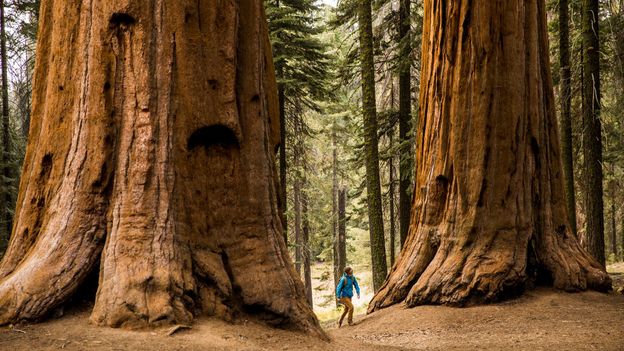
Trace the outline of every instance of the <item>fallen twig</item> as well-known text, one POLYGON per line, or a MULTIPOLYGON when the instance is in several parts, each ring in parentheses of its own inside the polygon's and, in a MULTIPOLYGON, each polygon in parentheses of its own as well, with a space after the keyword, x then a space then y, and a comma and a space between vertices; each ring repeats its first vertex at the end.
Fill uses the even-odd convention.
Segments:
POLYGON ((185 329, 191 329, 191 326, 185 325, 176 325, 169 329, 166 334, 168 336, 170 336, 179 331, 185 329))

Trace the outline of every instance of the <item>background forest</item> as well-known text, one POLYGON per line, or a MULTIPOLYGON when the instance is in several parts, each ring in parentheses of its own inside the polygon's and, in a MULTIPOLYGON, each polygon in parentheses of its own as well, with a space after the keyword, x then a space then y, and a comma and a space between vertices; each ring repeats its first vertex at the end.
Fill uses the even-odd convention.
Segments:
MULTIPOLYGON (((407 235, 413 182, 413 165, 418 109, 422 10, 420 1, 398 0, 373 1, 372 17, 367 16, 358 0, 341 0, 337 4, 310 0, 266 0, 266 8, 277 76, 282 123, 282 145, 276 158, 280 172, 281 202, 286 222, 286 241, 317 312, 331 314, 334 308, 333 287, 345 265, 352 265, 366 291, 358 306, 362 307, 384 280, 407 235)), ((601 97, 600 118, 597 128, 584 117, 585 91, 594 87, 587 83, 585 57, 587 43, 582 19, 582 5, 591 1, 569 0, 548 0, 552 74, 554 79, 569 209, 574 213, 577 234, 586 246, 598 237, 607 265, 624 259, 624 36, 624 0, 599 0, 600 26, 600 89, 589 92, 601 97)), ((2 37, 2 109, 0 171, 0 253, 8 243, 25 146, 28 133, 39 2, 35 0, 0 0, 2 37)))

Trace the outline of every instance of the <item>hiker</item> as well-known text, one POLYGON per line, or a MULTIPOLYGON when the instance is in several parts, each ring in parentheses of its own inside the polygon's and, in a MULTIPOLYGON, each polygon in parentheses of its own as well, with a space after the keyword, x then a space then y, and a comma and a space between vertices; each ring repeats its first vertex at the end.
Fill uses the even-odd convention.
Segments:
POLYGON ((353 305, 351 301, 353 296, 353 287, 354 285, 356 290, 358 299, 360 298, 360 289, 357 280, 353 275, 353 271, 351 267, 345 267, 344 273, 339 282, 336 288, 336 298, 340 301, 338 302, 345 306, 345 309, 339 321, 338 326, 341 327, 345 316, 348 314, 348 325, 353 325, 353 313, 354 309, 353 305))

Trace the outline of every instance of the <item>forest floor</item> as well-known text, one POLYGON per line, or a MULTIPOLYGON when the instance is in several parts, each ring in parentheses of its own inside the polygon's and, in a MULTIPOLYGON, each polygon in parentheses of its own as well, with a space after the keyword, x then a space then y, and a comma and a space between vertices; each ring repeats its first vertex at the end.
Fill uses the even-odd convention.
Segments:
MULTIPOLYGON (((232 324, 213 319, 199 319, 191 328, 167 336, 168 329, 145 331, 130 331, 96 327, 88 323, 89 311, 85 308, 68 312, 64 317, 39 324, 0 328, 0 350, 96 350, 143 350, 147 351, 168 350, 315 350, 323 351, 340 350, 452 350, 470 349, 491 350, 624 350, 624 295, 614 292, 607 294, 592 292, 569 294, 541 288, 526 293, 523 297, 492 305, 466 308, 453 308, 441 306, 424 306, 411 309, 396 306, 368 316, 358 315, 355 326, 336 329, 335 319, 322 322, 331 339, 329 343, 295 332, 270 328, 251 321, 232 324)), ((619 287, 624 283, 620 278, 624 277, 624 264, 610 269, 619 287)))

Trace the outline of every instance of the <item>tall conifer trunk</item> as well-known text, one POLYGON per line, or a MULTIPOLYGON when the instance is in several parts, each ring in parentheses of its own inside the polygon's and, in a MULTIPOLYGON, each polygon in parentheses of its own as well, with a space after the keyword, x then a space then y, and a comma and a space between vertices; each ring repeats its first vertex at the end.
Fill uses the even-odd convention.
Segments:
POLYGON ((271 324, 323 334, 305 296, 304 288, 292 265, 284 242, 278 204, 279 185, 273 153, 280 140, 277 90, 262 3, 254 0, 241 0, 220 2, 181 0, 56 1, 44 0, 41 5, 31 131, 21 183, 13 235, 7 253, 0 266, 0 324, 39 319, 72 296, 92 271, 99 270, 99 284, 91 319, 97 325, 128 327, 191 323, 195 315, 212 315, 229 320, 251 313, 271 324))
POLYGON ((375 80, 371 4, 371 0, 361 0, 358 5, 359 39, 361 68, 363 112, 365 135, 365 152, 367 195, 372 266, 374 291, 377 291, 382 284, 387 274, 386 252, 385 247, 379 164, 378 139, 378 126, 376 109, 375 80))
MULTIPOLYGON (((279 108, 280 132, 279 157, 278 161, 279 163, 279 202, 281 213, 281 217, 283 224, 283 236, 287 245, 288 243, 288 221, 286 213, 288 208, 287 187, 287 177, 288 167, 286 153, 287 146, 286 115, 285 107, 286 101, 286 97, 284 80, 285 76, 284 71, 284 61, 277 61, 275 69, 278 83, 277 86, 278 103, 279 108)), ((275 3, 275 8, 280 8, 280 1, 276 0, 275 3)), ((278 57, 283 54, 274 49, 275 50, 274 54, 278 57)), ((282 40, 282 36, 278 34, 278 37, 282 40)))
POLYGON ((369 312, 403 301, 409 306, 427 303, 461 305, 493 301, 520 294, 533 282, 550 284, 557 288, 569 291, 590 289, 606 290, 611 287, 611 280, 599 263, 580 247, 570 228, 566 207, 550 67, 545 5, 543 0, 448 1, 441 0, 425 0, 424 7, 423 58, 420 97, 420 128, 423 136, 418 138, 415 196, 408 239, 389 277, 369 305, 369 312))
POLYGON ((399 27, 400 57, 402 61, 400 64, 399 81, 399 140, 402 145, 401 148, 399 167, 399 227, 401 248, 403 246, 409 230, 411 205, 411 194, 409 190, 413 172, 413 159, 414 155, 412 147, 404 147, 412 144, 413 134, 411 128, 412 122, 411 71, 411 53, 412 49, 410 37, 411 25, 411 0, 400 0, 399 17, 399 27))
MULTIPOLYGON (((396 239, 395 216, 395 191, 394 160, 394 156, 391 156, 388 161, 389 175, 389 211, 390 233, 389 244, 390 266, 393 266, 395 261, 395 243, 396 239)), ((393 147, 393 130, 389 135, 390 149, 394 148, 393 147)))
POLYGON ((611 228, 610 232, 611 238, 611 251, 614 256, 614 260, 619 258, 618 252, 617 241, 616 217, 616 213, 617 215, 615 204, 615 200, 613 197, 611 205, 611 228))
POLYGON ((583 42, 583 124, 584 178, 585 182, 584 197, 586 217, 586 224, 587 246, 590 253, 601 265, 605 266, 604 219, 602 153, 602 137, 600 116, 601 102, 600 77, 599 7, 599 0, 583 0, 583 16, 582 20, 583 42))
MULTIPOLYGON (((616 260, 618 259, 617 233, 616 226, 616 217, 617 213, 615 204, 617 200, 616 197, 616 181, 612 179, 609 182, 609 190, 611 203, 610 206, 610 250, 616 260)), ((612 165, 611 170, 613 175, 616 168, 612 165)))
POLYGON ((338 159, 336 137, 336 124, 334 120, 334 124, 332 130, 332 204, 332 226, 333 248, 333 270, 334 286, 337 285, 342 274, 342 269, 340 267, 339 245, 338 226, 338 191, 338 159))
POLYGON ((561 115, 560 119, 561 127, 561 138, 562 158, 566 199, 566 205, 570 220, 570 227, 575 236, 577 232, 576 215, 576 205, 574 181, 573 155, 572 136, 571 103, 572 96, 571 89, 570 48, 569 40, 570 36, 569 27, 569 5, 568 0, 559 0, 559 57, 561 80, 560 98, 561 104, 561 115))
POLYGON ((302 220, 302 249, 304 286, 307 300, 310 306, 313 307, 312 283, 311 276, 311 254, 309 244, 310 229, 309 220, 309 214, 308 207, 309 203, 308 199, 308 195, 305 189, 307 183, 305 175, 303 180, 304 188, 301 194, 302 220))
MULTIPOLYGON (((278 100, 279 108, 280 130, 280 138, 281 142, 279 148, 279 181, 280 187, 279 196, 282 222, 284 227, 283 232, 284 241, 288 244, 287 218, 286 214, 288 209, 287 192, 287 160, 286 156, 287 138, 286 128, 285 105, 285 92, 283 82, 278 85, 278 100)), ((279 79, 284 79, 283 67, 278 67, 277 71, 279 79)))
POLYGON ((4 252, 9 239, 12 225, 12 217, 10 211, 13 201, 11 194, 12 181, 11 162, 11 147, 9 101, 8 78, 7 38, 5 4, 4 0, 0 0, 0 54, 1 76, 1 93, 2 113, 1 117, 2 141, 2 153, 0 156, 0 163, 2 167, 0 185, 0 253, 4 252))
POLYGON ((347 256, 346 255, 346 208, 347 192, 346 188, 340 188, 338 196, 338 238, 337 242, 338 262, 338 271, 343 272, 346 267, 347 256))
POLYGON ((293 190, 293 197, 295 216, 295 229, 294 227, 295 235, 295 269, 298 275, 301 276, 302 252, 302 213, 301 184, 298 178, 294 181, 293 190))
POLYGON ((620 216, 621 223, 620 224, 620 245, 621 259, 623 259, 624 261, 624 206, 621 211, 622 212, 620 216))

